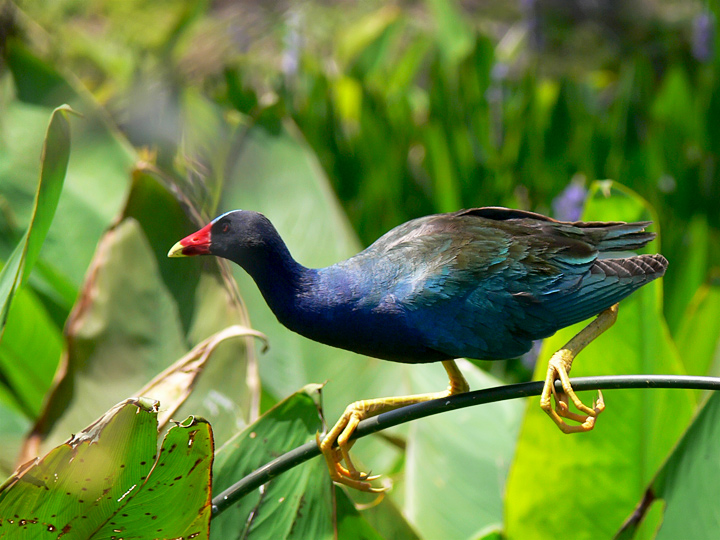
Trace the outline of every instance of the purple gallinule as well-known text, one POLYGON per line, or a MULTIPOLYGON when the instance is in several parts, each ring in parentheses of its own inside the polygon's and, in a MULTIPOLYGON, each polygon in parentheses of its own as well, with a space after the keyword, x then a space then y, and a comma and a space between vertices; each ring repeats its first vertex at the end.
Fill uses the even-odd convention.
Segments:
POLYGON ((380 491, 369 484, 374 478, 358 471, 349 455, 349 438, 361 420, 395 408, 463 392, 470 388, 453 360, 460 357, 490 360, 514 358, 530 350, 533 341, 554 334, 557 330, 597 315, 595 319, 551 358, 540 404, 564 433, 591 430, 604 405, 601 393, 590 408, 580 402, 567 378, 574 358, 583 348, 615 322, 618 302, 640 287, 663 275, 668 263, 662 255, 627 255, 627 251, 641 248, 656 236, 644 230, 651 222, 561 222, 535 213, 496 207, 486 207, 418 218, 396 227, 356 256, 326 268, 309 269, 296 262, 271 222, 260 213, 238 210, 223 214, 198 231, 178 242, 168 256, 216 255, 237 263, 253 278, 278 320, 291 330, 322 343, 390 361, 409 363, 442 362, 451 382, 447 390, 435 393, 360 401, 349 405, 334 428, 319 443, 334 481, 365 491, 380 491), (564 392, 555 392, 554 379, 560 378, 564 392), (579 413, 567 409, 571 398, 579 413), (563 418, 580 423, 568 425, 563 418))

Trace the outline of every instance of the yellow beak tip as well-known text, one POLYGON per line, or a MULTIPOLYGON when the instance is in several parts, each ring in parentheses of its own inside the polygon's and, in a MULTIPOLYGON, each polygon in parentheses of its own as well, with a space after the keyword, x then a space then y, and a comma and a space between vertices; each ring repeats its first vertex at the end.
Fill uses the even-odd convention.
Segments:
POLYGON ((180 242, 177 242, 176 244, 172 246, 167 255, 169 257, 182 257, 186 256, 182 253, 184 246, 182 246, 180 242))

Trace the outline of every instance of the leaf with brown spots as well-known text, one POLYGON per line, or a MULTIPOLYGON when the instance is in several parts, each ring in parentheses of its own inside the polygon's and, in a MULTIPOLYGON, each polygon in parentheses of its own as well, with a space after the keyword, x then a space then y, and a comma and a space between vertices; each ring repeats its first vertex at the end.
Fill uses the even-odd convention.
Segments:
POLYGON ((72 532, 74 538, 89 538, 103 524, 116 508, 137 492, 141 477, 145 477, 150 473, 157 442, 157 402, 141 399, 131 399, 117 405, 88 427, 48 453, 45 457, 36 459, 24 465, 0 487, 0 538, 7 532, 19 528, 37 538, 41 531, 58 530, 72 532))

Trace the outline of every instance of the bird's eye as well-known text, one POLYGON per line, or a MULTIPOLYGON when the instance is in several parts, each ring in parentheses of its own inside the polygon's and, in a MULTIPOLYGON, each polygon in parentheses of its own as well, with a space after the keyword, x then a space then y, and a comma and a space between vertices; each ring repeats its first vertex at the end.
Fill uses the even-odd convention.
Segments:
POLYGON ((223 225, 222 230, 223 233, 227 233, 229 230, 229 223, 228 225, 227 223, 223 225))

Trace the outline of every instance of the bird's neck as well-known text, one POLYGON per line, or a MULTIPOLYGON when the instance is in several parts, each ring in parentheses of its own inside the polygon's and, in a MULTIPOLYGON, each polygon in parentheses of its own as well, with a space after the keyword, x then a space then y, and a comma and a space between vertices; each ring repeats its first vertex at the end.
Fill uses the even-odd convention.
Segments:
POLYGON ((301 299, 306 297, 313 289, 312 284, 318 271, 307 268, 295 261, 280 236, 266 240, 268 244, 262 252, 246 260, 235 260, 254 280, 269 307, 281 322, 287 326, 291 326, 293 320, 301 316, 301 299))

